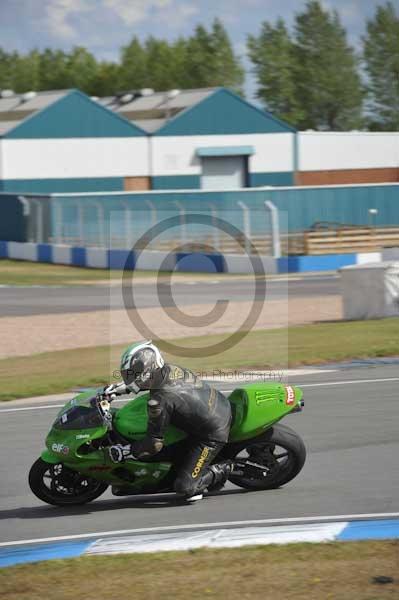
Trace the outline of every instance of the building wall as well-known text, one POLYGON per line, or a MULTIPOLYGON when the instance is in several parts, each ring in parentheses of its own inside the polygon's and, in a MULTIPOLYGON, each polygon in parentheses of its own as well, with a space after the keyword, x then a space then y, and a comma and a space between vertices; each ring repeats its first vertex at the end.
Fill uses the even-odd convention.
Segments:
POLYGON ((152 172, 154 189, 177 189, 185 187, 200 188, 201 162, 195 151, 200 148, 215 147, 253 146, 255 153, 248 158, 249 179, 251 185, 286 185, 292 183, 295 163, 294 133, 275 133, 270 134, 182 136, 170 137, 154 136, 151 140, 152 172))
POLYGON ((399 133, 371 132, 299 132, 298 137, 298 171, 296 181, 297 185, 325 185, 367 183, 394 182, 399 181, 399 133))
POLYGON ((41 179, 91 178, 149 176, 148 151, 147 137, 135 137, 133 138, 103 138, 61 139, 3 140, 3 169, 2 176, 4 180, 41 179))
POLYGON ((124 191, 124 179, 121 177, 105 177, 101 178, 73 178, 33 179, 12 179, 0 180, 0 191, 17 194, 44 194, 61 193, 94 192, 124 191))
POLYGON ((298 172, 296 178, 296 185, 302 186, 315 185, 359 184, 376 183, 399 182, 399 168, 389 168, 363 169, 334 170, 298 172))

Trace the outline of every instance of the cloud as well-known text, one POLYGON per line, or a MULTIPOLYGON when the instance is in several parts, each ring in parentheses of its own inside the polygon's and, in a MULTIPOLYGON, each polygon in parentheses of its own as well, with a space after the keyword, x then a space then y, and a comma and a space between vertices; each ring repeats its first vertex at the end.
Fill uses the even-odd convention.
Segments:
POLYGON ((77 32, 73 25, 68 20, 73 13, 80 13, 89 11, 93 9, 93 3, 88 0, 49 0, 45 6, 45 19, 52 35, 63 38, 72 38, 76 36, 77 32))
POLYGON ((164 11, 158 15, 158 18, 170 28, 177 29, 181 27, 192 17, 200 12, 198 7, 193 5, 185 4, 178 4, 171 6, 169 11, 164 11))
POLYGON ((153 10, 161 10, 169 8, 172 0, 102 0, 105 7, 113 11, 122 21, 128 25, 136 24, 148 18, 153 10))

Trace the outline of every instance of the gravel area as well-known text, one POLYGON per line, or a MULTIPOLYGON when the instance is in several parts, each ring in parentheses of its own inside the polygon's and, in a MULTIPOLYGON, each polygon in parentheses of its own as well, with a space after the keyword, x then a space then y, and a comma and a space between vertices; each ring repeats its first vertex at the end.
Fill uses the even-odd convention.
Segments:
MULTIPOLYGON (((225 311, 214 323, 209 318, 209 323, 196 324, 194 318, 208 313, 216 306, 203 304, 184 306, 182 310, 188 324, 179 323, 172 309, 167 315, 162 308, 144 308, 137 311, 130 311, 130 319, 125 310, 104 311, 0 318, 0 327, 2 342, 0 349, 0 358, 15 356, 25 356, 39 353, 80 347, 103 346, 128 342, 151 336, 138 323, 137 312, 146 326, 160 337, 167 339, 190 336, 197 336, 238 331, 251 311, 252 302, 230 302, 225 311)), ((286 302, 278 300, 267 301, 259 306, 259 316, 251 329, 270 329, 322 321, 337 320, 342 318, 342 298, 338 295, 303 298, 293 298, 286 302)))

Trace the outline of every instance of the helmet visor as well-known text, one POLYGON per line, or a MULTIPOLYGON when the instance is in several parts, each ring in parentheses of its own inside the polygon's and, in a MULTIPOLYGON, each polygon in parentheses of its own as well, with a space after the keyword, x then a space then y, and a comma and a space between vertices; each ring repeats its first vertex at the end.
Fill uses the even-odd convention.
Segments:
POLYGON ((127 369, 121 370, 121 375, 123 380, 126 385, 129 385, 136 382, 140 380, 142 375, 144 371, 144 364, 141 360, 137 360, 127 369))

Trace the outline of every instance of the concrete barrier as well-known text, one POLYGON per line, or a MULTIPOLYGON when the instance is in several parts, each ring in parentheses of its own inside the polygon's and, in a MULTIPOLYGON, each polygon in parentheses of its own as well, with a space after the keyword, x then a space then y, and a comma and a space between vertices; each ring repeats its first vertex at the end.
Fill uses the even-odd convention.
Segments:
MULTIPOLYGON (((53 244, 41 244, 0 241, 0 258, 7 258, 39 262, 71 265, 92 268, 144 270, 180 271, 197 272, 246 274, 254 272, 254 265, 257 272, 263 271, 255 266, 258 261, 252 262, 249 256, 236 254, 205 254, 197 252, 173 253, 149 250, 145 250, 140 252, 121 249, 112 249, 89 247, 90 248, 53 244)), ((349 265, 365 264, 382 260, 382 253, 358 253, 338 255, 300 256, 290 256, 277 259, 266 255, 260 257, 265 274, 288 273, 297 273, 323 271, 334 271, 349 265)), ((399 249, 391 249, 396 252, 399 260, 399 249)))
POLYGON ((347 267, 340 269, 344 319, 355 320, 399 316, 399 262, 380 262, 347 267))

